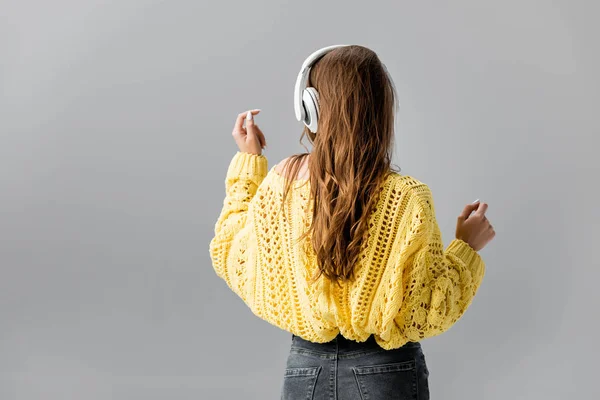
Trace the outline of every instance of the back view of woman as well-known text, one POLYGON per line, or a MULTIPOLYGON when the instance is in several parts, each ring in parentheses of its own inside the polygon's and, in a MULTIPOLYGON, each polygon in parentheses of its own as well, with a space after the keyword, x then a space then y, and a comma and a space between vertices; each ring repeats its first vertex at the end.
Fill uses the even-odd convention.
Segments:
POLYGON ((233 132, 239 150, 230 162, 225 181, 226 195, 210 246, 210 253, 215 271, 258 317, 292 334, 291 346, 281 389, 281 399, 429 399, 428 372, 420 341, 448 330, 464 313, 471 303, 483 279, 486 266, 477 252, 495 236, 494 230, 485 216, 487 204, 477 202, 466 206, 458 218, 455 239, 444 249, 430 189, 416 178, 400 174, 391 168, 397 94, 390 76, 376 54, 368 48, 353 45, 327 47, 312 54, 303 65, 296 83, 295 99, 296 117, 305 123, 304 133, 313 145, 311 152, 291 156, 270 168, 262 150, 266 145, 265 137, 253 119, 259 109, 239 114, 233 132))

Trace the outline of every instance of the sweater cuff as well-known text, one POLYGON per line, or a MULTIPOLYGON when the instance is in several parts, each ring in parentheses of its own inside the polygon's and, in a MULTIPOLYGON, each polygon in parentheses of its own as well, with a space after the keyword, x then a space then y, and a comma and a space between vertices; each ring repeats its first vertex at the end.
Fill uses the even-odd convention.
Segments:
POLYGON ((227 180, 234 179, 250 179, 255 180, 258 184, 268 174, 268 160, 264 155, 260 155, 239 151, 238 151, 232 159, 229 165, 226 177, 227 180))
POLYGON ((465 264, 471 271, 475 277, 479 278, 483 277, 485 265, 480 255, 467 243, 460 239, 454 239, 449 245, 446 251, 454 255, 463 261, 465 264))

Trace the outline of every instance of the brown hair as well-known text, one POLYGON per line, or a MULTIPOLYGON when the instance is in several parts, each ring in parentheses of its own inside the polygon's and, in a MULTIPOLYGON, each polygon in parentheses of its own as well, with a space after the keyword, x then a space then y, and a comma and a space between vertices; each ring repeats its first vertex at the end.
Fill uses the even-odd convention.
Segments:
MULTIPOLYGON (((313 65, 307 83, 318 91, 320 107, 317 134, 313 133, 305 126, 300 141, 306 134, 313 146, 308 169, 310 174, 311 198, 315 200, 311 227, 297 239, 302 240, 312 231, 311 242, 316 254, 320 273, 312 279, 316 280, 323 274, 334 282, 354 279, 354 270, 360 261, 359 255, 364 237, 369 228, 368 224, 369 214, 377 202, 379 190, 387 177, 392 172, 391 165, 394 135, 394 119, 397 108, 397 96, 395 87, 386 67, 371 49, 357 45, 333 49, 313 65)), ((309 152, 290 156, 285 166, 290 172, 287 176, 295 178, 309 152)), ((293 178, 286 181, 283 198, 285 202, 293 178)))

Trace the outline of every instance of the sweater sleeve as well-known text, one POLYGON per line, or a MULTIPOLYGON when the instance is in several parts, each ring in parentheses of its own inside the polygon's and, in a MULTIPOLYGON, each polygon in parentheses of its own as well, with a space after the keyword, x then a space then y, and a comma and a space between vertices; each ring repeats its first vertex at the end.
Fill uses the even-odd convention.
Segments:
POLYGON ((433 199, 429 188, 425 184, 418 196, 417 206, 412 219, 412 225, 405 242, 412 248, 403 267, 402 280, 402 305, 395 321, 399 328, 410 341, 417 341, 437 335, 449 329, 465 312, 470 305, 484 277, 485 265, 478 253, 464 241, 455 238, 444 251, 440 230, 436 219, 433 199))
POLYGON ((238 151, 230 162, 225 181, 225 190, 226 194, 221 212, 214 227, 214 236, 210 243, 209 249, 213 267, 217 275, 226 281, 228 286, 246 302, 244 289, 246 261, 243 256, 248 239, 251 232, 248 222, 249 205, 268 172, 268 162, 265 156, 238 151))

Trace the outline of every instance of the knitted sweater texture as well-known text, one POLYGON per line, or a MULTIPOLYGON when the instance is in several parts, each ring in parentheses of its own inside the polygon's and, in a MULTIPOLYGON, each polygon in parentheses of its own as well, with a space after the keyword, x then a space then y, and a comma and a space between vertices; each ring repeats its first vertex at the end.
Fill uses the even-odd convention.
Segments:
POLYGON ((303 241, 296 240, 311 225, 313 204, 310 200, 310 180, 304 179, 294 180, 281 212, 284 185, 288 179, 277 172, 274 165, 269 171, 267 157, 238 151, 230 161, 225 180, 225 197, 209 248, 212 264, 216 273, 244 302, 256 316, 281 329, 313 342, 322 343, 330 341, 339 333, 349 339, 361 342, 373 334, 380 347, 387 350, 398 348, 410 341, 417 342, 448 330, 464 313, 471 303, 483 279, 485 266, 479 254, 463 241, 456 238, 444 249, 431 192, 428 186, 414 178, 393 172, 385 181, 375 210, 368 216, 370 228, 363 242, 359 265, 355 266, 356 279, 337 285, 322 275, 313 285, 308 282, 318 268, 315 252, 310 245, 310 235, 303 241))

